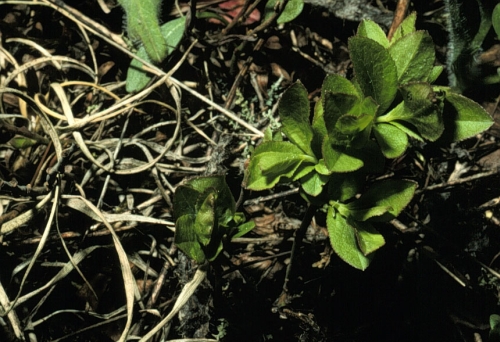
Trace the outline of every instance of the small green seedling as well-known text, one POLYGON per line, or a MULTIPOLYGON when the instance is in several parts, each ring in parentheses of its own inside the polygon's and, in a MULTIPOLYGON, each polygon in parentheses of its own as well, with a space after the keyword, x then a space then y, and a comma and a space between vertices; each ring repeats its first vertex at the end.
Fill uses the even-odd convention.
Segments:
POLYGON ((396 217, 412 199, 417 185, 408 180, 388 180, 366 184, 367 175, 383 172, 386 158, 396 158, 402 155, 408 147, 410 138, 422 141, 460 141, 491 127, 492 120, 485 110, 472 100, 455 93, 448 87, 432 85, 444 68, 435 65, 434 43, 428 33, 415 30, 415 13, 406 18, 389 41, 377 23, 368 20, 361 23, 355 36, 350 38, 348 44, 355 75, 354 79, 348 80, 338 75, 330 75, 324 81, 320 100, 316 104, 310 122, 310 107, 307 90, 299 81, 285 91, 278 105, 283 131, 276 134, 269 133, 251 156, 245 180, 248 189, 255 190, 271 189, 279 182, 298 182, 303 197, 310 203, 318 207, 326 206, 327 216, 326 221, 332 247, 340 258, 354 267, 363 270, 367 268, 375 251, 385 244, 384 237, 373 227, 372 222, 388 221, 396 217), (282 141, 282 132, 289 140, 282 141))
POLYGON ((223 176, 210 176, 193 178, 177 188, 174 197, 174 212, 176 219, 175 244, 187 255, 202 265, 206 260, 211 261, 215 259, 222 250, 224 241, 229 241, 234 238, 240 237, 255 227, 253 221, 246 222, 243 213, 236 212, 235 201, 223 176))
MULTIPOLYGON (((180 42, 184 33, 186 20, 184 16, 170 21, 160 26, 159 18, 160 14, 161 0, 119 0, 120 5, 123 7, 126 15, 126 28, 130 39, 135 42, 139 41, 141 44, 137 52, 137 56, 145 60, 154 64, 159 64, 170 54, 174 51, 180 42)), ((142 69, 142 63, 133 59, 127 73, 126 88, 127 92, 136 92, 142 90, 148 83, 152 77, 142 69)))

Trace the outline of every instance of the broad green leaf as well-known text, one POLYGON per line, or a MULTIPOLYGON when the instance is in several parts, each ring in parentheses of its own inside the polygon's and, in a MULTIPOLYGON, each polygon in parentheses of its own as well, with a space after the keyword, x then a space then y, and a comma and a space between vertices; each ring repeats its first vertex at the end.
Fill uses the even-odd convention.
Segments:
MULTIPOLYGON (((390 121, 390 124, 398 128, 405 133, 410 137, 422 142, 425 140, 416 132, 409 127, 406 126, 409 125, 404 123, 406 122, 402 121, 398 122, 399 121, 390 121)), ((411 128, 415 129, 414 127, 411 128)))
POLYGON ((279 112, 282 124, 282 130, 288 138, 307 154, 314 156, 311 146, 311 144, 313 137, 313 131, 309 120, 310 112, 310 108, 307 90, 305 88, 300 82, 296 82, 284 92, 279 103, 279 112))
POLYGON ((446 96, 446 101, 452 106, 446 106, 449 111, 446 111, 446 130, 443 138, 446 141, 459 141, 473 136, 489 128, 493 123, 491 116, 477 103, 461 95, 449 91, 446 96))
POLYGON ((396 95, 397 89, 397 71, 396 66, 388 51, 381 45, 373 40, 365 37, 354 36, 350 38, 348 44, 352 62, 357 81, 362 90, 365 97, 371 96, 379 105, 378 114, 382 113, 390 106, 396 95))
POLYGON ((311 145, 314 152, 316 156, 321 156, 321 148, 323 141, 327 135, 326 124, 324 118, 324 112, 322 102, 321 100, 316 102, 314 109, 314 114, 312 122, 313 135, 313 139, 311 145))
MULTIPOLYGON (((161 27, 162 36, 167 45, 167 53, 165 57, 172 53, 177 47, 181 40, 184 33, 186 18, 183 16, 165 23, 161 27)), ((127 72, 126 89, 128 93, 137 92, 143 89, 151 79, 151 75, 142 70, 142 63, 134 59, 133 59, 127 72)), ((151 60, 146 52, 144 46, 141 46, 137 52, 137 56, 147 61, 151 60)))
POLYGON ((196 206, 200 193, 198 190, 194 189, 188 185, 181 185, 176 188, 173 204, 175 217, 179 217, 190 214, 195 215, 197 210, 196 206))
MULTIPOLYGON (((376 206, 372 207, 363 209, 351 209, 350 211, 348 207, 348 215, 352 217, 354 220, 359 221, 365 221, 373 217, 381 216, 391 209, 391 207, 385 206, 376 206)), ((343 216, 347 216, 347 212, 346 214, 343 216)))
POLYGON ((413 81, 426 81, 432 71, 435 59, 434 46, 432 39, 428 33, 424 31, 416 31, 403 37, 390 46, 388 50, 396 66, 399 84, 404 84, 413 81))
POLYGON ((326 92, 346 94, 351 95, 359 99, 362 95, 360 93, 353 83, 344 77, 337 74, 331 74, 326 77, 323 82, 321 93, 321 97, 324 99, 326 92))
POLYGON ((441 74, 444 69, 445 68, 441 65, 436 65, 438 66, 433 66, 433 67, 428 77, 427 82, 431 84, 435 82, 441 74))
POLYGON ((204 262, 206 258, 198 239, 197 233, 193 228, 195 223, 196 215, 185 215, 180 217, 176 221, 176 230, 174 238, 174 241, 177 247, 183 251, 187 256, 193 259, 200 264, 204 262))
POLYGON ((279 181, 281 177, 292 177, 295 172, 303 162, 308 162, 314 165, 317 161, 312 157, 303 153, 303 151, 293 144, 289 142, 272 142, 261 143, 255 150, 251 157, 247 171, 247 176, 246 180, 247 188, 253 190, 262 190, 271 188, 279 181))
POLYGON ((344 202, 352 198, 360 191, 363 186, 366 177, 365 173, 358 171, 342 174, 337 174, 333 177, 330 177, 328 184, 328 197, 330 200, 344 202))
POLYGON ((408 138, 407 134, 391 124, 383 123, 374 125, 374 134, 380 147, 382 152, 386 158, 396 158, 403 154, 406 149, 408 145, 408 138))
POLYGON ((366 128, 370 124, 374 117, 367 114, 356 115, 348 114, 343 114, 336 123, 335 127, 340 133, 348 135, 354 135, 360 132, 366 128))
POLYGON ((291 180, 294 181, 298 180, 312 172, 314 169, 315 171, 315 165, 314 165, 307 163, 302 163, 294 172, 290 177, 291 180))
POLYGON ((404 180, 388 180, 374 183, 360 198, 348 204, 347 206, 351 211, 380 207, 384 207, 389 208, 386 214, 372 218, 373 221, 387 221, 396 218, 412 199, 417 186, 417 184, 413 182, 404 180))
POLYGON ((492 13, 492 24, 497 37, 500 37, 500 4, 497 4, 494 9, 492 13))
POLYGON ((365 256, 359 248, 358 245, 355 229, 348 223, 344 217, 337 213, 334 213, 334 209, 330 206, 328 209, 326 221, 327 227, 329 234, 332 247, 336 254, 343 260, 350 265, 360 270, 365 270, 369 265, 371 261, 371 255, 365 256))
POLYGON ((168 50, 167 43, 162 34, 159 23, 161 0, 120 0, 118 1, 125 11, 126 15, 126 25, 128 34, 131 39, 141 41, 150 59, 155 63, 160 63, 168 54, 168 50))
POLYGON ((428 83, 419 82, 403 85, 400 89, 404 102, 396 107, 379 122, 391 122, 394 120, 402 120, 412 124, 418 131, 422 137, 431 141, 437 140, 442 134, 444 130, 443 116, 442 114, 444 103, 442 97, 436 94, 428 83))
POLYGON ((328 91, 324 93, 323 105, 324 115, 324 120, 329 137, 334 144, 348 146, 354 137, 354 134, 349 134, 341 132, 337 127, 337 124, 340 118, 349 112, 359 99, 353 95, 341 93, 332 93, 328 91))
POLYGON ((352 225, 354 226, 356 234, 358 245, 360 249, 364 255, 368 255, 374 252, 380 248, 385 244, 385 239, 370 223, 366 222, 362 222, 352 221, 352 225))
POLYGON ((322 191, 324 186, 328 181, 330 177, 328 176, 322 175, 316 172, 311 172, 301 179, 300 181, 302 189, 308 194, 312 196, 318 196, 322 191))
POLYGON ((363 20, 358 27, 357 34, 359 36, 369 38, 375 41, 381 45, 386 48, 389 46, 389 41, 385 33, 378 24, 371 20, 363 20))
POLYGON ((413 12, 405 18, 401 24, 396 30, 390 42, 391 45, 401 38, 411 33, 415 32, 416 28, 415 24, 416 20, 416 12, 413 12))
POLYGON ((314 170, 320 174, 327 176, 331 174, 332 172, 327 168, 325 164, 324 159, 320 159, 318 163, 314 165, 314 170))
POLYGON ((492 314, 489 319, 490 323, 490 329, 488 342, 500 342, 500 316, 496 314, 492 314))
MULTIPOLYGON (((285 6, 285 7, 280 15, 277 20, 277 24, 283 24, 292 21, 302 12, 304 5, 304 0, 289 0, 285 6)), ((264 21, 268 20, 275 11, 274 9, 279 0, 268 0, 265 6, 264 21)))
POLYGON ((323 159, 324 157, 325 164, 330 171, 338 173, 351 172, 359 169, 364 166, 363 160, 357 158, 347 153, 348 149, 342 147, 336 146, 332 146, 329 139, 325 139, 322 149, 323 159))
POLYGON ((208 191, 200 195, 200 202, 198 207, 194 224, 194 230, 197 236, 198 241, 202 246, 206 246, 210 243, 211 236, 215 226, 217 223, 215 215, 215 204, 217 195, 215 189, 207 190, 208 191))
POLYGON ((209 192, 216 191, 216 203, 215 205, 216 211, 215 215, 220 224, 224 225, 231 220, 235 210, 235 201, 230 189, 225 180, 225 177, 221 175, 217 175, 213 176, 196 177, 187 181, 186 185, 191 187, 201 194, 206 194, 203 196, 207 196, 209 192))
POLYGON ((278 24, 282 24, 287 23, 292 21, 299 16, 302 12, 304 5, 304 1, 302 0, 289 0, 280 16, 278 17, 277 22, 278 24))

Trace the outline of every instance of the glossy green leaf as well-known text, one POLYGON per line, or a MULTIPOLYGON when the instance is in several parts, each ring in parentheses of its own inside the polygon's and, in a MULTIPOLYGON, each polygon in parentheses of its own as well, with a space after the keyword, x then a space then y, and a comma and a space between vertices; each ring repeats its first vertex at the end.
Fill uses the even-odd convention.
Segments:
POLYGON ((416 22, 416 16, 417 18, 416 12, 413 12, 405 18, 401 24, 395 31, 391 40, 390 43, 391 44, 395 43, 396 41, 405 36, 414 32, 415 32, 416 28, 415 24, 416 22))
POLYGON ((284 92, 279 103, 279 112, 282 124, 282 130, 288 138, 291 141, 304 151, 307 154, 314 156, 311 146, 311 144, 313 137, 313 131, 309 120, 310 112, 310 108, 307 89, 300 82, 296 82, 284 92))
MULTIPOLYGON (((185 17, 180 17, 170 21, 161 26, 161 30, 162 36, 167 45, 167 53, 165 57, 172 53, 176 49, 182 38, 185 28, 185 17)), ((134 59, 133 59, 127 72, 126 87, 127 92, 137 92, 143 89, 151 79, 151 75, 142 70, 142 63, 134 59)), ((144 46, 141 46, 137 52, 137 56, 147 61, 151 61, 144 46)))
POLYGON ((446 111, 446 128, 444 140, 448 141, 459 141, 473 136, 489 128, 493 123, 491 116, 477 103, 459 94, 448 92, 446 96, 446 100, 451 106, 446 107, 451 110, 446 111))
POLYGON ((380 147, 382 152, 386 158, 396 158, 404 153, 408 145, 408 138, 407 134, 391 124, 383 123, 374 125, 374 134, 377 141, 380 147))
POLYGON ((24 149, 33 146, 37 144, 37 141, 32 139, 27 138, 23 136, 15 136, 14 138, 10 139, 8 143, 13 147, 16 149, 24 149))
POLYGON ((352 224, 355 229, 356 236, 359 247, 361 251, 365 256, 371 254, 385 245, 385 240, 383 236, 368 222, 364 222, 352 221, 352 224))
POLYGON ((390 46, 388 50, 396 66, 399 84, 403 84, 412 81, 426 81, 428 78, 433 67, 435 58, 434 47, 432 39, 428 33, 424 31, 416 31, 403 37, 390 46))
POLYGON ((198 240, 197 232, 193 228, 195 223, 196 215, 185 215, 180 217, 176 221, 176 231, 174 239, 176 246, 180 249, 189 257, 193 259, 200 264, 204 262, 206 258, 201 245, 198 240))
POLYGON ((329 139, 325 139, 322 149, 323 159, 324 157, 325 164, 330 171, 338 173, 351 172, 359 169, 364 166, 363 160, 357 158, 347 153, 348 149, 342 147, 336 146, 332 146, 329 139))
MULTIPOLYGON (((360 198, 348 204, 347 207, 352 211, 362 210, 380 207, 388 208, 387 213, 381 216, 379 215, 373 215, 371 220, 376 221, 387 221, 396 218, 412 199, 417 186, 417 184, 413 182, 404 180, 388 180, 374 183, 360 198)), ((374 209, 378 212, 379 209, 374 209)))
MULTIPOLYGON (((282 24, 287 23, 292 21, 299 16, 303 9, 304 5, 304 0, 289 0, 285 6, 285 7, 280 15, 277 20, 277 24, 282 24)), ((274 9, 279 0, 268 0, 265 6, 264 20, 268 20, 275 11, 274 9)))
POLYGON ((209 244, 213 230, 216 224, 215 205, 217 194, 215 189, 211 189, 205 193, 201 194, 199 199, 199 203, 194 224, 194 228, 198 241, 201 245, 206 246, 209 244))
POLYGON ((378 114, 382 113, 390 106, 396 95, 397 89, 397 71, 395 63, 389 53, 383 46, 371 39, 364 37, 359 37, 355 36, 350 38, 348 44, 356 79, 365 97, 371 96, 379 105, 378 114))
POLYGON ((336 254, 343 260, 350 265, 360 270, 365 270, 369 265, 371 261, 371 255, 365 256, 361 250, 359 249, 355 230, 347 221, 344 217, 337 213, 335 215, 333 207, 328 207, 326 222, 332 247, 336 254))
POLYGON ((140 41, 143 45, 150 59, 155 63, 159 63, 168 55, 168 51, 167 43, 162 34, 159 23, 161 0, 117 0, 123 8, 126 14, 126 25, 129 38, 140 41))
POLYGON ((359 36, 369 38, 375 41, 381 45, 386 48, 389 46, 389 41, 385 33, 382 29, 378 24, 371 20, 363 20, 358 27, 357 34, 359 36))
POLYGON ((317 162, 315 158, 305 154, 301 149, 289 142, 266 142, 259 145, 251 156, 247 172, 247 188, 253 190, 262 190, 271 188, 279 181, 281 177, 292 177, 296 171, 303 162, 307 162, 313 164, 317 162))

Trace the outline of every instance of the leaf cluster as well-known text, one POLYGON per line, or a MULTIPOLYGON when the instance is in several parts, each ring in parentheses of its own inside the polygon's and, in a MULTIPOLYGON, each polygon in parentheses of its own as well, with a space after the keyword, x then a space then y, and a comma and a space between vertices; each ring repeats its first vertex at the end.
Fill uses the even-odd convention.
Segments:
POLYGON ((235 201, 223 176, 195 177, 177 188, 174 197, 174 214, 176 218, 175 244, 187 255, 199 263, 214 260, 222 250, 224 241, 244 235, 254 227, 254 221, 245 222, 245 218, 242 213, 236 212, 235 201))
POLYGON ((442 66, 434 66, 435 58, 433 42, 428 33, 415 28, 416 14, 406 17, 390 41, 376 23, 366 20, 361 23, 355 36, 350 38, 348 43, 355 76, 351 81, 338 75, 330 75, 323 81, 321 100, 316 103, 310 120, 310 107, 307 90, 300 82, 293 84, 283 95, 278 105, 283 131, 273 135, 270 131, 251 156, 246 176, 247 188, 253 190, 271 189, 279 182, 299 182, 303 198, 313 204, 327 207, 327 226, 332 247, 343 260, 360 270, 368 267, 374 251, 384 245, 384 239, 372 225, 372 221, 385 221, 395 218, 412 199, 417 184, 403 179, 374 183, 366 190, 365 182, 367 175, 382 172, 386 158, 397 158, 405 152, 411 139, 434 141, 439 140, 458 141, 472 136, 490 127, 492 123, 490 116, 474 101, 453 92, 449 88, 432 84, 443 70, 442 66), (283 141, 282 134, 289 140, 283 141))

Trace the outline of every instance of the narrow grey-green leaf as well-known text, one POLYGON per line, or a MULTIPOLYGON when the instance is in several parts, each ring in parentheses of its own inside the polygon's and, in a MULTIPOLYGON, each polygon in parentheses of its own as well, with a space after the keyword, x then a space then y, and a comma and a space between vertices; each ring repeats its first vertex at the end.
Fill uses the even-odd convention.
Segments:
POLYGON ((352 62, 357 81, 362 90, 365 97, 370 96, 379 104, 378 114, 382 113, 390 106, 396 95, 397 89, 397 70, 393 60, 388 51, 382 45, 371 39, 364 37, 359 37, 355 36, 350 38, 348 44, 352 62))
MULTIPOLYGON (((185 28, 185 17, 180 17, 166 23, 161 26, 161 31, 163 38, 167 44, 167 56, 175 50, 180 42, 183 36, 185 28)), ((126 89, 128 93, 137 92, 143 89, 151 79, 151 75, 142 70, 142 63, 134 59, 133 59, 127 73, 127 80, 126 89)), ((137 52, 137 56, 147 61, 151 61, 143 45, 141 46, 137 52)))
POLYGON ((126 12, 126 24, 129 37, 133 40, 140 40, 144 47, 150 59, 155 63, 159 63, 167 56, 167 43, 162 35, 159 22, 161 0, 118 0, 126 12))
POLYGON ((314 156, 311 146, 311 144, 313 137, 313 131, 309 120, 310 108, 307 90, 305 88, 300 81, 294 84, 285 91, 279 103, 279 112, 282 124, 282 129, 287 137, 307 154, 314 156))

